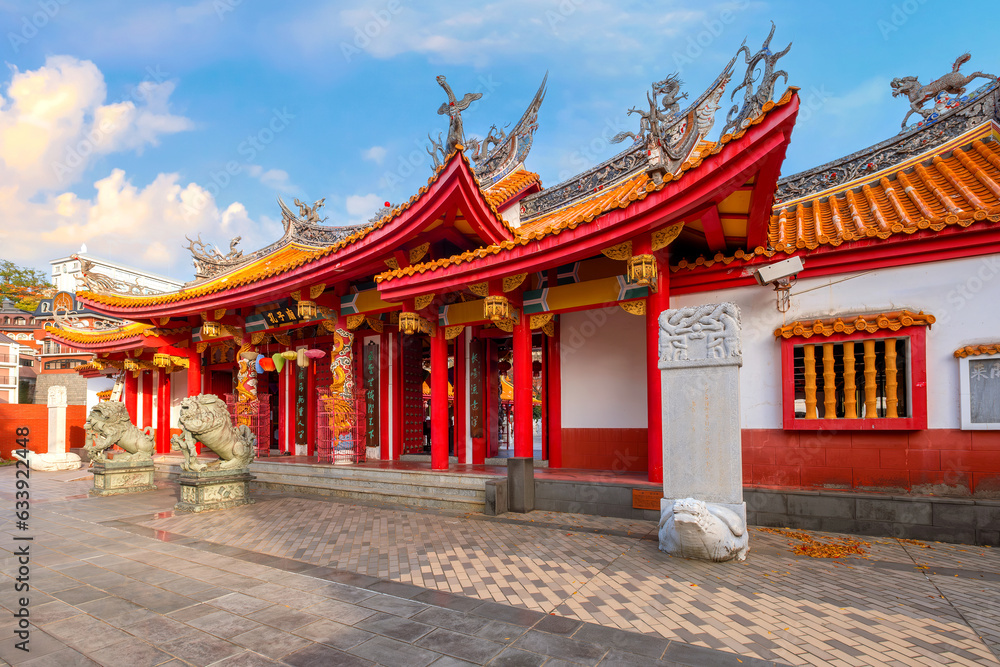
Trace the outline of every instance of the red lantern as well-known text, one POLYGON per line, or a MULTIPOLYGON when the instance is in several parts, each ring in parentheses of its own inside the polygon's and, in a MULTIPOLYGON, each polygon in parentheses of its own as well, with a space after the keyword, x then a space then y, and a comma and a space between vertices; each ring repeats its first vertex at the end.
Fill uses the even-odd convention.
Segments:
POLYGON ((507 361, 501 361, 498 365, 498 370, 501 374, 505 374, 511 370, 511 363, 507 361))
POLYGON ((542 364, 540 360, 536 360, 532 362, 532 371, 534 377, 540 377, 542 370, 542 364))

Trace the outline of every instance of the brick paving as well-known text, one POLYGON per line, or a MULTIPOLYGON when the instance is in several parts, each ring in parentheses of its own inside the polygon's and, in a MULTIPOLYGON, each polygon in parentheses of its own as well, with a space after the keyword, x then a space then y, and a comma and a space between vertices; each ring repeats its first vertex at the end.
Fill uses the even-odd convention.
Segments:
MULTIPOLYGON (((114 664, 142 665, 373 664, 410 665, 729 664, 774 662, 799 665, 942 665, 997 664, 1000 638, 1000 549, 872 539, 867 560, 835 561, 793 555, 786 537, 754 530, 746 563, 712 564, 671 558, 656 550, 654 523, 544 512, 494 517, 272 494, 258 495, 258 504, 205 515, 172 514, 176 486, 133 497, 87 499, 88 475, 80 473, 33 474, 33 650, 29 662, 12 651, 12 623, 0 620, 0 659, 31 665, 114 664)), ((13 470, 0 468, 0 498, 11 500, 13 470)), ((10 538, 3 545, 3 575, 11 576, 10 538)), ((12 583, 0 581, 2 606, 10 609, 12 583)), ((15 532, 7 520, 2 531, 15 532)))

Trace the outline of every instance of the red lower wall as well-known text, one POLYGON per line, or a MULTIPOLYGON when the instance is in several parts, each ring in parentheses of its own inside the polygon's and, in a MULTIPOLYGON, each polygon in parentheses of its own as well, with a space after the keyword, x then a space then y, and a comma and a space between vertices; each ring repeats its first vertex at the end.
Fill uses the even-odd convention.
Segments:
POLYGON ((934 429, 925 431, 839 432, 816 432, 772 430, 742 430, 744 483, 756 486, 846 489, 887 491, 898 490, 924 494, 1000 496, 1000 431, 965 431, 954 429, 934 429))
POLYGON ((562 428, 563 467, 568 468, 608 470, 616 472, 635 471, 646 471, 648 466, 647 428, 608 428, 604 429, 584 428, 562 428))
MULTIPOLYGON (((17 443, 17 429, 24 427, 29 429, 29 449, 41 453, 47 452, 48 434, 48 406, 41 404, 0 404, 0 457, 7 459, 13 458, 11 452, 20 447, 17 443)), ((84 426, 87 414, 86 406, 80 405, 67 406, 67 430, 68 448, 76 448, 83 447, 85 442, 84 426)))

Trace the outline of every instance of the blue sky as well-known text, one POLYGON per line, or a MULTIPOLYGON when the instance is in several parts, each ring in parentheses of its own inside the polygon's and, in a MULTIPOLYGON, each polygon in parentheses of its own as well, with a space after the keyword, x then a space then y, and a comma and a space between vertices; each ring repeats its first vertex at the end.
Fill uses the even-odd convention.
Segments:
MULTIPOLYGON (((87 0, 0 0, 0 43, 8 68, 0 83, 0 257, 47 270, 47 260, 76 251, 84 241, 92 253, 186 280, 192 277, 184 234, 227 247, 230 237, 241 234, 245 251, 262 246, 281 234, 276 197, 326 200, 331 224, 365 221, 383 201, 406 200, 431 174, 426 134, 446 131, 446 119, 435 112, 445 97, 434 76, 444 73, 457 94, 485 93, 464 116, 467 135, 483 135, 490 125, 516 122, 547 70, 550 82, 528 166, 550 186, 618 152, 606 138, 635 124, 625 110, 644 101, 648 84, 678 70, 691 99, 707 87, 744 40, 756 52, 775 20, 774 49, 794 44, 779 66, 789 72, 789 84, 800 86, 803 104, 783 172, 789 175, 894 135, 908 105, 890 94, 890 79, 914 74, 924 83, 947 72, 957 56, 969 50, 974 58, 962 70, 1000 73, 1000 44, 976 22, 987 20, 993 3, 910 0, 903 2, 610 2, 590 0, 416 3, 405 0, 269 3, 246 0, 206 0, 192 4, 87 0)), ((716 135, 724 122, 725 105, 717 118, 716 135)))

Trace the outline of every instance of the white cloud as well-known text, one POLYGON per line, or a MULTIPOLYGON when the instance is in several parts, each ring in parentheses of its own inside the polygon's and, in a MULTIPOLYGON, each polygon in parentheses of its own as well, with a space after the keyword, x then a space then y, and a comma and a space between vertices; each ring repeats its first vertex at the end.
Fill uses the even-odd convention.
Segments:
MULTIPOLYGON (((177 173, 162 173, 143 186, 133 184, 121 168, 93 182, 93 194, 84 196, 65 189, 78 181, 95 156, 125 151, 140 151, 159 142, 160 137, 193 128, 190 119, 170 113, 169 101, 174 89, 173 82, 147 81, 135 88, 129 99, 108 103, 104 76, 93 63, 66 56, 52 56, 40 69, 22 72, 14 69, 4 95, 0 97, 0 219, 0 244, 4 255, 25 264, 41 264, 55 255, 68 254, 86 242, 95 254, 160 270, 172 268, 177 275, 191 276, 185 254, 179 250, 185 234, 194 235, 200 230, 222 229, 231 234, 246 234, 263 244, 258 227, 250 220, 243 205, 236 202, 221 211, 210 192, 195 183, 182 184, 177 173)), ((276 169, 259 174, 263 182, 287 183, 287 174, 276 169)))
POLYGON ((382 165, 382 164, 387 153, 386 147, 376 145, 362 151, 361 154, 363 159, 374 162, 378 165, 382 165))
POLYGON ((300 188, 290 182, 290 176, 285 170, 277 169, 271 169, 265 170, 261 165, 248 165, 246 169, 248 174, 252 177, 257 179, 264 185, 284 193, 297 194, 301 192, 300 188))
POLYGON ((352 195, 347 197, 345 201, 345 207, 348 214, 351 218, 363 218, 366 220, 376 212, 384 203, 378 195, 374 194, 367 194, 365 195, 352 195))

